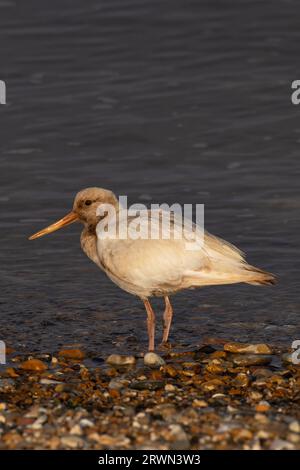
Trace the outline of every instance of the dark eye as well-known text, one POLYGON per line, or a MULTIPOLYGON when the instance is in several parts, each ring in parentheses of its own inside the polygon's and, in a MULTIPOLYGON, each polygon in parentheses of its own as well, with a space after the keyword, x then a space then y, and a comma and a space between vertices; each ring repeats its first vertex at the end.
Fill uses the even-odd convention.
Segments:
POLYGON ((90 200, 86 200, 85 203, 86 206, 88 206, 92 204, 92 201, 90 200))

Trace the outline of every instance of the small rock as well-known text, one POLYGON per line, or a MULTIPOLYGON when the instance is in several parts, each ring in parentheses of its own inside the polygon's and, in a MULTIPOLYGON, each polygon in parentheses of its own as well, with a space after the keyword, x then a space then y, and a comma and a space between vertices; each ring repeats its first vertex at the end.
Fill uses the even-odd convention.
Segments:
POLYGON ((204 400, 198 399, 194 399, 192 405, 193 407, 198 408, 204 408, 208 407, 208 403, 204 400))
POLYGON ((270 363, 273 357, 264 355, 246 354, 238 354, 232 357, 233 363, 239 366, 243 366, 262 365, 266 365, 270 363))
POLYGON ((300 434, 300 422, 295 420, 296 421, 292 421, 289 425, 289 430, 292 432, 300 434))
POLYGON ((270 347, 266 344, 262 343, 258 344, 238 343, 235 343, 231 342, 233 343, 226 343, 224 346, 224 351, 230 352, 232 353, 236 353, 263 354, 272 354, 272 351, 270 347))
POLYGON ((165 403, 167 404, 160 404, 155 406, 151 411, 153 416, 161 418, 165 421, 167 421, 171 420, 176 416, 177 410, 175 406, 171 404, 165 403))
POLYGON ((76 449, 74 448, 82 447, 84 443, 84 441, 80 438, 76 436, 65 436, 61 438, 61 442, 62 446, 71 448, 76 449))
POLYGON ((31 371, 35 371, 39 372, 42 371, 47 370, 48 367, 47 366, 45 363, 38 359, 29 359, 21 364, 21 369, 31 371))
POLYGON ((252 371, 252 375, 255 377, 270 377, 274 374, 273 373, 271 370, 264 368, 258 368, 252 371))
POLYGON ((43 425, 47 420, 47 416, 46 415, 42 415, 38 417, 32 424, 28 425, 29 428, 36 430, 41 429, 43 425))
POLYGON ((45 385, 54 385, 54 384, 56 385, 62 383, 58 381, 51 379, 43 378, 40 380, 40 384, 45 385))
POLYGON ((75 424, 70 430, 70 434, 73 435, 80 435, 78 436, 82 435, 82 431, 81 427, 77 424, 75 424))
POLYGON ((220 380, 216 379, 212 379, 212 380, 207 381, 202 384, 202 388, 206 391, 212 391, 223 386, 224 386, 224 382, 223 382, 220 380))
POLYGON ((256 413, 254 416, 255 420, 263 424, 265 424, 269 421, 267 416, 265 414, 261 413, 256 413))
POLYGON ((120 390, 126 388, 130 383, 130 381, 125 379, 117 378, 113 378, 109 383, 108 388, 111 390, 120 390))
POLYGON ((106 362, 110 365, 117 366, 125 366, 134 365, 136 362, 136 358, 133 356, 124 356, 117 354, 112 354, 107 358, 106 362))
POLYGON ((94 425, 94 423, 88 419, 84 418, 80 420, 80 426, 84 428, 87 427, 93 427, 94 425))
POLYGON ((178 371, 174 366, 167 364, 169 365, 165 365, 162 370, 163 370, 164 373, 170 377, 174 378, 175 377, 178 375, 178 371))
POLYGON ((165 364, 165 361, 157 354, 152 352, 148 352, 144 357, 144 364, 151 367, 159 367, 165 364))
POLYGON ((6 371, 5 371, 8 376, 12 378, 16 378, 19 377, 19 374, 17 374, 14 368, 10 367, 6 368, 6 371))
POLYGON ((295 360, 294 353, 286 353, 282 354, 281 358, 283 363, 290 364, 294 364, 295 360))
POLYGON ((166 440, 170 442, 170 446, 172 450, 180 450, 189 448, 189 440, 187 435, 182 426, 177 424, 171 424, 167 430, 166 431, 164 436, 166 440))
POLYGON ((272 443, 270 447, 271 450, 293 450, 295 446, 287 441, 280 439, 275 439, 272 443))
POLYGON ((153 380, 154 381, 149 380, 146 380, 142 381, 135 381, 131 384, 131 388, 138 390, 157 390, 163 388, 165 384, 163 381, 153 380))
POLYGON ((255 408, 256 412, 260 413, 264 413, 270 410, 270 404, 266 401, 260 401, 256 406, 255 408))
POLYGON ((40 413, 40 409, 39 405, 33 405, 27 412, 25 415, 26 418, 36 418, 38 417, 40 413))
POLYGON ((165 387, 165 391, 168 392, 175 392, 177 389, 178 388, 171 384, 166 384, 165 387))
POLYGON ((85 355, 84 352, 79 349, 63 349, 65 350, 60 350, 58 354, 59 356, 67 359, 71 359, 80 360, 84 359, 85 355))

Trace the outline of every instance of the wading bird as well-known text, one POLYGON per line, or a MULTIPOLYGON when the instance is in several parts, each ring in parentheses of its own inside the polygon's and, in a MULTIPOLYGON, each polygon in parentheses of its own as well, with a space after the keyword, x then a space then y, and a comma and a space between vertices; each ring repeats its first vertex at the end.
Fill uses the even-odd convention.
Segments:
MULTIPOLYGON (((124 218, 129 222, 133 220, 122 210, 116 197, 111 191, 99 188, 88 188, 79 192, 75 198, 72 211, 60 220, 31 236, 30 240, 37 238, 55 231, 76 221, 82 222, 84 226, 81 236, 81 246, 86 255, 104 271, 111 280, 124 290, 141 298, 146 308, 149 343, 149 351, 154 350, 155 323, 155 315, 148 298, 161 295, 165 300, 163 343, 167 343, 173 314, 169 296, 180 290, 205 286, 239 283, 245 283, 255 285, 269 285, 275 283, 275 278, 272 274, 250 265, 246 262, 241 251, 231 244, 204 231, 200 232, 194 224, 190 226, 189 233, 184 232, 182 237, 162 237, 159 227, 159 236, 155 238, 145 238, 119 237, 119 229, 101 237, 101 230, 113 216, 107 211, 98 211, 103 204, 114 209, 118 227, 124 218), (198 247, 190 250, 188 244, 191 238, 199 242, 198 247)), ((151 221, 150 225, 159 226, 161 219, 162 211, 158 210, 153 212, 146 210, 139 220, 140 228, 146 227, 146 233, 149 229, 149 217, 151 221)), ((171 216, 170 234, 176 234, 182 227, 182 222, 171 216)))

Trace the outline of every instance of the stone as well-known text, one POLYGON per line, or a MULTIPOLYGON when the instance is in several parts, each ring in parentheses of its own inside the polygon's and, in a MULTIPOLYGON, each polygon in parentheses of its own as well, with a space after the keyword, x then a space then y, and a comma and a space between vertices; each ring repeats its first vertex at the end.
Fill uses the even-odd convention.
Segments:
POLYGON ((80 420, 80 426, 84 428, 87 427, 85 428, 93 427, 94 425, 94 424, 91 420, 84 418, 80 420))
POLYGON ((56 385, 61 383, 61 382, 56 380, 44 378, 43 378, 40 380, 40 384, 45 385, 56 385))
POLYGON ((171 384, 166 384, 165 387, 165 391, 168 392, 175 392, 177 389, 178 388, 171 384))
POLYGON ((208 407, 208 403, 204 400, 198 399, 194 399, 192 403, 192 406, 196 408, 204 408, 208 407))
POLYGON ((272 351, 270 347, 266 344, 262 343, 256 344, 241 343, 237 343, 231 342, 233 343, 226 343, 224 346, 224 351, 242 354, 242 353, 253 354, 272 354, 272 351))
POLYGON ((81 360, 84 359, 85 355, 84 352, 79 349, 64 349, 59 351, 58 356, 67 359, 81 360))
POLYGON ((155 367, 159 367, 165 365, 165 363, 164 359, 157 354, 153 352, 149 352, 145 354, 144 359, 144 363, 146 366, 155 367))
POLYGON ((78 436, 82 435, 82 431, 81 427, 77 424, 75 424, 70 430, 70 435, 80 435, 78 436))
POLYGON ((6 372, 7 375, 12 378, 16 378, 19 377, 19 374, 16 373, 15 369, 11 367, 7 367, 5 372, 6 372))
POLYGON ((270 363, 273 357, 265 355, 245 354, 236 354, 238 355, 234 355, 232 359, 235 365, 242 366, 262 365, 266 365, 270 363))
POLYGON ((171 446, 170 446, 172 450, 181 450, 189 448, 189 440, 187 435, 182 426, 178 424, 170 424, 164 435, 164 438, 171 443, 171 446))
POLYGON ((281 439, 275 439, 272 443, 270 447, 270 450, 292 450, 295 448, 293 444, 281 439))
POLYGON ((153 381, 149 380, 145 380, 141 381, 135 381, 131 384, 131 388, 138 390, 157 390, 163 388, 165 384, 164 381, 154 380, 153 381))
POLYGON ((84 442, 80 437, 74 436, 65 436, 61 438, 61 443, 63 447, 71 448, 73 449, 78 448, 83 446, 84 442))
POLYGON ((125 366, 134 365, 136 362, 136 358, 133 356, 124 356, 117 354, 112 354, 106 359, 107 364, 114 366, 125 366))
POLYGON ((109 383, 108 388, 111 390, 120 390, 126 388, 130 383, 130 381, 125 379, 117 378, 113 378, 109 383))
POLYGON ((31 424, 28 427, 35 430, 41 429, 46 422, 47 420, 47 416, 45 415, 41 415, 31 424))
POLYGON ((300 434, 300 422, 295 420, 293 421, 289 424, 289 430, 294 433, 300 434))
POLYGON ((45 363, 38 359, 30 359, 28 360, 23 362, 20 366, 20 368, 24 370, 31 371, 41 372, 48 369, 47 365, 45 363))
POLYGON ((270 405, 267 401, 260 401, 256 406, 255 408, 256 412, 260 413, 264 413, 270 410, 271 406, 270 405))
POLYGON ((295 360, 295 358, 294 353, 285 353, 283 354, 282 354, 281 358, 283 363, 290 364, 294 364, 295 360))
POLYGON ((159 417, 166 421, 172 420, 176 415, 177 414, 177 410, 175 406, 171 404, 165 403, 167 404, 160 404, 155 406, 151 411, 152 415, 156 417, 159 417))

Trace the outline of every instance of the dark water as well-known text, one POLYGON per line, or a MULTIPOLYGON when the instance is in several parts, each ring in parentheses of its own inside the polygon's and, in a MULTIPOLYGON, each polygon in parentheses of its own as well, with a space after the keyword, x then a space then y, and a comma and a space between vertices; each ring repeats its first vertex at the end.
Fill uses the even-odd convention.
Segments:
POLYGON ((295 339, 300 339, 299 312, 300 107, 290 104, 291 82, 299 78, 300 7, 298 0, 250 1, 72 0, 30 0, 22 1, 0 0, 0 79, 6 80, 8 105, 0 106, 1 250, 1 290, 0 337, 17 350, 47 352, 75 343, 102 356, 112 349, 130 350, 135 341, 124 343, 124 337, 135 335, 143 348, 146 344, 145 315, 140 301, 118 289, 82 253, 79 246, 80 227, 76 225, 34 242, 27 241, 28 235, 60 217, 70 210, 74 194, 81 188, 95 185, 113 189, 118 194, 127 194, 130 202, 205 203, 206 229, 236 244, 247 253, 249 261, 277 274, 281 280, 276 288, 241 286, 212 287, 178 294, 174 299, 175 313, 172 335, 174 341, 196 344, 209 336, 245 341, 267 341, 289 345, 295 339))

